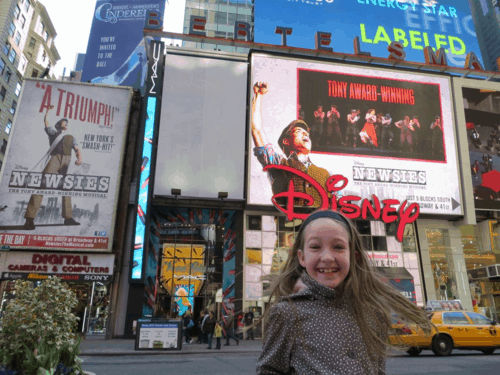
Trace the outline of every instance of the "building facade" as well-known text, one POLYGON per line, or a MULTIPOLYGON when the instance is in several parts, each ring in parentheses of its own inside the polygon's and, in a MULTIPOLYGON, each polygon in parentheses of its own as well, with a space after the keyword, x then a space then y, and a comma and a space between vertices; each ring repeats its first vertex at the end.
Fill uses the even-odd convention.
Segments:
POLYGON ((474 20, 477 37, 486 70, 499 71, 497 60, 500 55, 500 11, 498 7, 493 6, 493 1, 489 0, 469 0, 472 15, 474 20))
POLYGON ((10 0, 0 2, 0 34, 2 46, 0 62, 0 171, 2 166, 19 98, 21 91, 23 77, 39 77, 50 63, 52 68, 60 58, 54 43, 56 33, 49 16, 44 6, 35 0, 10 0))
MULTIPOLYGON (((243 21, 251 24, 252 34, 248 41, 253 41, 254 13, 255 0, 187 0, 184 18, 184 34, 189 34, 191 20, 191 16, 202 16, 207 18, 206 27, 206 35, 210 37, 233 39, 234 35, 234 27, 236 21, 243 21)), ((183 42, 183 46, 190 48, 194 48, 232 52, 248 52, 245 48, 238 47, 238 48, 209 43, 183 42)))

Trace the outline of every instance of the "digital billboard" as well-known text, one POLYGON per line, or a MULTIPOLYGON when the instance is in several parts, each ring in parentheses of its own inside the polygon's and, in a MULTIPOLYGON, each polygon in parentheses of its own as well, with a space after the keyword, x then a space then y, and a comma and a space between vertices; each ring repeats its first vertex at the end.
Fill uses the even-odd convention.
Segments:
POLYGON ((132 92, 131 88, 99 87, 91 85, 39 80, 26 80, 9 143, 3 175, 0 184, 0 201, 3 208, 0 213, 0 245, 12 248, 48 249, 72 251, 111 251, 116 210, 116 203, 119 191, 124 143, 126 137, 132 92))
POLYGON ((257 205, 275 205, 290 217, 295 207, 304 206, 339 209, 350 217, 365 217, 369 213, 386 219, 391 216, 409 217, 407 210, 413 204, 418 204, 420 213, 462 215, 462 209, 449 78, 437 75, 427 75, 391 70, 282 58, 261 54, 251 54, 251 122, 248 202, 257 205))
POLYGON ((361 51, 370 53, 375 57, 388 57, 387 48, 392 41, 398 41, 404 44, 407 61, 424 62, 424 46, 430 46, 437 50, 442 47, 446 49, 449 66, 463 67, 467 53, 474 52, 480 60, 480 51, 468 0, 439 1, 433 0, 318 0, 304 1, 274 0, 274 1, 255 1, 255 42, 269 44, 282 45, 282 36, 275 33, 277 26, 292 28, 292 33, 286 36, 288 46, 314 49, 316 32, 332 33, 331 47, 335 52, 354 53, 353 43, 354 37, 359 37, 361 51))
POLYGON ((147 72, 147 60, 143 32, 148 11, 155 11, 163 15, 165 7, 165 0, 97 0, 90 34, 82 74, 82 82, 101 83, 105 84, 131 86, 135 88, 140 88, 144 86, 145 79, 147 72))
POLYGON ((500 97, 500 84, 491 82, 484 82, 465 79, 454 79, 458 121, 459 126, 466 138, 460 140, 467 145, 469 153, 468 165, 464 160, 464 168, 470 170, 470 178, 474 200, 475 209, 500 210, 500 108, 498 104, 500 97))

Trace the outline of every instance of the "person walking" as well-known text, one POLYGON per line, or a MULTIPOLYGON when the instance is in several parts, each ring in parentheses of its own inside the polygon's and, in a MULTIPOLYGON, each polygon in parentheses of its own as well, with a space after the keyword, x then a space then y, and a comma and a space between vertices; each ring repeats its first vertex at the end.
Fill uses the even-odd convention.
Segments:
POLYGON ((183 318, 183 322, 184 334, 186 342, 186 344, 191 344, 193 340, 192 339, 190 335, 190 331, 194 324, 191 318, 191 315, 189 311, 188 311, 184 314, 183 318))
POLYGON ((246 332, 246 338, 248 341, 251 337, 252 340, 254 340, 254 336, 253 325, 254 315, 250 308, 248 308, 248 310, 245 315, 244 320, 245 320, 246 332))
POLYGON ((239 339, 235 337, 234 332, 234 326, 235 328, 234 322, 235 318, 234 317, 234 313, 232 309, 228 309, 228 316, 226 320, 226 342, 223 346, 229 346, 230 344, 230 340, 231 338, 235 340, 237 345, 239 345, 239 339))
POLYGON ((200 312, 200 316, 197 321, 197 325, 199 330, 199 333, 198 338, 196 342, 197 344, 201 344, 205 342, 205 339, 203 330, 203 326, 205 315, 205 311, 201 310, 200 312))
POLYGON ((216 349, 220 350, 221 348, 222 329, 222 328, 219 322, 216 322, 215 324, 215 328, 214 333, 216 340, 216 349))
POLYGON ((206 335, 208 345, 207 349, 212 349, 212 343, 216 320, 212 311, 210 311, 204 315, 208 316, 207 317, 203 325, 203 331, 205 337, 206 335))
POLYGON ((390 346, 388 338, 391 325, 391 313, 406 324, 414 324, 428 334, 432 331, 431 323, 421 309, 394 288, 380 279, 362 245, 362 240, 353 222, 341 214, 331 210, 319 210, 308 216, 302 224, 285 266, 272 284, 270 299, 274 301, 263 317, 266 325, 263 349, 257 363, 256 375, 303 374, 338 374, 361 375, 370 374, 385 375, 386 350, 390 346), (305 284, 295 292, 294 288, 297 283, 305 284))

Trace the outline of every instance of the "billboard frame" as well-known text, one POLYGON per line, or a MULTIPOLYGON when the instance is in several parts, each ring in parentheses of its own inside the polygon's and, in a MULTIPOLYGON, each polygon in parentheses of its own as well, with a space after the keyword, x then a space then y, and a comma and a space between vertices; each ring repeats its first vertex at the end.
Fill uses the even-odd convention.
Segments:
MULTIPOLYGON (((116 190, 114 196, 112 218, 110 226, 108 246, 106 250, 100 250, 90 249, 86 252, 107 253, 113 253, 113 246, 117 213, 118 209, 117 205, 120 194, 123 181, 123 175, 122 170, 125 158, 125 152, 130 125, 132 104, 134 92, 132 87, 126 86, 118 86, 106 84, 96 84, 81 82, 70 82, 62 80, 49 80, 37 78, 25 78, 23 82, 22 90, 19 98, 18 103, 22 104, 23 97, 26 85, 24 83, 31 81, 41 83, 66 84, 90 87, 118 89, 128 91, 126 114, 124 121, 124 127, 121 141, 122 145, 119 158, 116 190)), ((62 252, 69 250, 66 248, 43 248, 30 246, 28 247, 16 247, 8 249, 13 251, 18 250, 33 250, 62 252)), ((20 112, 19 109, 14 116, 11 132, 12 135, 17 127, 17 118, 20 112)), ((9 139, 4 159, 7 160, 12 143, 9 139)), ((2 181, 5 169, 5 164, 0 174, 0 182, 2 181)), ((72 252, 84 251, 82 249, 77 249, 72 252)))
MULTIPOLYGON (((459 137, 456 127, 455 98, 453 87, 452 76, 447 73, 449 67, 440 67, 439 71, 425 71, 420 70, 416 71, 405 66, 399 66, 397 62, 393 61, 393 66, 373 64, 370 62, 385 59, 371 58, 361 58, 357 61, 338 60, 320 56, 319 50, 316 57, 312 57, 283 52, 264 51, 259 49, 251 49, 248 56, 249 61, 248 82, 248 86, 247 90, 248 100, 247 134, 248 138, 247 148, 247 155, 252 155, 253 141, 250 134, 251 130, 251 100, 253 93, 252 80, 253 68, 252 59, 254 54, 288 60, 315 63, 321 63, 340 66, 347 66, 387 72, 393 71, 427 77, 433 76, 447 79, 449 87, 450 109, 453 125, 453 140, 457 149, 454 156, 457 166, 456 171, 459 178, 458 182, 459 194, 462 200, 462 214, 457 215, 451 214, 432 214, 428 213, 420 214, 419 218, 429 218, 441 219, 462 220, 464 224, 475 224, 475 219, 474 210, 468 210, 466 204, 466 197, 464 191, 461 163, 459 137)), ((247 209, 256 210, 261 210, 267 207, 274 207, 271 201, 268 205, 255 204, 249 202, 250 195, 251 165, 250 159, 247 162, 246 193, 247 209)), ((314 209, 310 207, 296 207, 297 212, 309 212, 314 209)), ((289 50, 295 50, 296 48, 283 47, 289 50)), ((447 161, 453 156, 449 155, 447 161)))

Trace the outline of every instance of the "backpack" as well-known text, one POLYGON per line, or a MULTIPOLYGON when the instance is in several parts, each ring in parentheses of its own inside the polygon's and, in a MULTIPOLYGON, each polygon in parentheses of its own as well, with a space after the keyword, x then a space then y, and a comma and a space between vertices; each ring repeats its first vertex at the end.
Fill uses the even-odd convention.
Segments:
POLYGON ((192 328, 194 325, 193 321, 191 318, 187 326, 187 328, 192 328))

